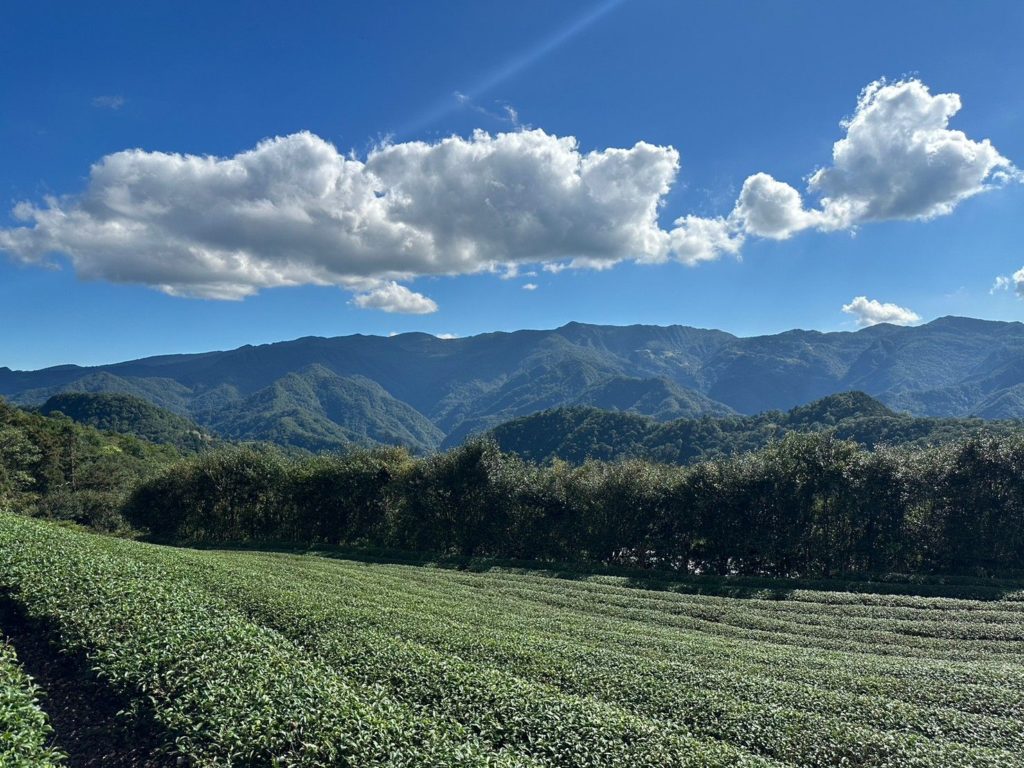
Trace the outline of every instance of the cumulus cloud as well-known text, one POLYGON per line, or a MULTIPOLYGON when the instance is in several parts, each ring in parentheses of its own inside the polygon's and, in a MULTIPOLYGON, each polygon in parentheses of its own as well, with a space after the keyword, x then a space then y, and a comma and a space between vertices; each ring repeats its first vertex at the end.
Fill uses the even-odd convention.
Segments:
POLYGON ((392 313, 415 314, 429 314, 439 310, 436 302, 393 281, 389 281, 380 286, 356 295, 352 300, 355 305, 361 308, 377 309, 392 313))
POLYGON ((526 283, 521 286, 522 290, 529 291, 534 291, 538 289, 538 285, 534 283, 526 283))
POLYGON ((451 340, 459 338, 457 334, 449 333, 441 333, 435 335, 437 339, 444 340, 451 340))
POLYGON ((1012 287, 1019 297, 1024 298, 1024 266, 1009 276, 997 276, 990 291, 991 294, 1004 290, 1008 290, 1012 287))
POLYGON ((767 173, 758 173, 746 178, 732 215, 733 222, 745 232, 762 237, 783 240, 795 233, 819 223, 821 219, 820 212, 805 210, 800 193, 788 183, 778 181, 767 173))
MULTIPOLYGON (((833 145, 832 164, 814 171, 808 179, 808 193, 820 200, 817 208, 807 208, 798 189, 763 172, 748 177, 727 222, 731 236, 750 235, 782 241, 808 228, 824 231, 851 229, 868 222, 887 220, 925 220, 951 213, 959 202, 994 187, 1022 178, 1021 173, 987 139, 976 141, 948 127, 950 119, 962 108, 959 94, 932 94, 922 81, 911 79, 896 82, 876 81, 862 91, 853 116, 841 123, 847 134, 833 145)), ((700 258, 714 258, 723 251, 708 244, 700 258)), ((721 218, 701 220, 721 224, 721 218)), ((693 217, 687 217, 690 229, 694 227, 693 217)))
POLYGON ((235 157, 223 158, 129 150, 106 156, 92 167, 85 191, 76 197, 47 198, 41 206, 22 202, 13 212, 23 225, 0 231, 0 249, 27 262, 46 262, 54 253, 68 257, 82 278, 146 284, 173 295, 228 299, 244 297, 264 288, 305 284, 336 285, 360 292, 355 304, 373 308, 407 307, 426 312, 424 301, 410 302, 393 284, 420 275, 456 275, 574 258, 609 265, 626 258, 664 258, 670 236, 657 225, 658 206, 675 178, 679 157, 673 148, 640 143, 631 148, 581 152, 575 139, 534 130, 492 135, 477 131, 471 138, 452 137, 435 143, 414 142, 376 147, 364 161, 342 155, 331 144, 308 132, 267 140, 235 157))
POLYGON ((857 296, 850 303, 842 306, 842 311, 855 317, 858 325, 862 327, 872 326, 881 323, 888 323, 898 325, 910 325, 920 321, 921 317, 911 310, 893 303, 883 303, 865 296, 857 296))
POLYGON ((570 258, 615 262, 624 258, 662 255, 667 247, 667 236, 657 223, 658 205, 670 188, 678 168, 678 154, 672 147, 659 147, 642 142, 629 149, 612 148, 581 154, 573 137, 557 137, 535 130, 497 135, 476 132, 470 141, 455 137, 433 144, 412 142, 384 147, 371 155, 366 167, 386 187, 389 218, 417 232, 428 233, 433 250, 429 260, 440 262, 440 272, 476 271, 493 263, 531 263, 570 258))
POLYGON ((235 300, 277 286, 334 285, 353 292, 356 306, 399 312, 433 312, 437 304, 401 285, 419 276, 496 272, 510 278, 536 270, 607 269, 626 259, 654 265, 672 260, 691 265, 739 254, 750 237, 784 240, 805 229, 840 230, 883 219, 926 219, 951 212, 960 201, 1022 175, 988 140, 975 141, 947 125, 961 107, 958 94, 933 94, 918 80, 872 83, 863 91, 827 166, 809 175, 806 193, 763 172, 748 176, 732 211, 722 216, 681 215, 667 228, 658 223, 662 205, 677 176, 680 158, 675 148, 640 142, 631 147, 582 151, 575 137, 560 137, 535 129, 447 138, 436 142, 384 143, 363 157, 342 154, 326 140, 307 132, 269 139, 230 158, 129 150, 108 155, 93 165, 82 193, 17 204, 13 212, 18 225, 0 230, 0 250, 28 263, 51 263, 54 256, 67 258, 82 278, 147 285, 172 295, 235 300))
POLYGON ((723 218, 705 218, 689 215, 676 220, 670 234, 671 248, 677 259, 683 263, 691 266, 701 262, 715 260, 723 254, 737 255, 743 246, 744 236, 730 222, 723 218))
POLYGON ((997 151, 988 139, 974 141, 961 131, 948 129, 949 120, 961 109, 961 98, 954 93, 932 95, 925 84, 913 79, 889 84, 879 80, 862 91, 854 116, 844 123, 847 134, 833 146, 833 165, 818 170, 809 179, 809 189, 822 196, 823 209, 831 218, 848 226, 868 221, 895 219, 928 219, 950 213, 958 203, 1018 174, 1010 162, 997 151))

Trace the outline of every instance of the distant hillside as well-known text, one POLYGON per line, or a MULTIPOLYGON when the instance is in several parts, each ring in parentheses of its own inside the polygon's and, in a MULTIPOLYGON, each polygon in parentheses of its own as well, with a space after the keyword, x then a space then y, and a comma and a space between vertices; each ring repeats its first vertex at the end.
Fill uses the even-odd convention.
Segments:
POLYGON ((229 405, 211 409, 206 415, 208 422, 224 437, 246 440, 263 440, 314 451, 337 450, 356 445, 382 444, 403 445, 422 453, 437 448, 444 434, 420 413, 390 395, 375 382, 360 376, 341 377, 321 366, 315 365, 285 376, 271 385, 229 405))
POLYGON ((214 443, 214 438, 190 420, 155 405, 148 401, 134 395, 105 393, 68 392, 50 397, 38 410, 43 416, 50 416, 59 412, 76 422, 102 430, 130 435, 147 440, 153 443, 173 445, 184 451, 198 451, 214 443))
POLYGON ((78 423, 65 416, 56 414, 48 416, 14 407, 0 398, 0 511, 10 510, 44 515, 53 518, 70 520, 107 530, 118 530, 125 526, 119 510, 129 492, 140 482, 161 471, 181 457, 181 453, 172 445, 157 445, 130 435, 110 433, 78 423))
POLYGON ((694 390, 683 387, 664 377, 643 379, 627 377, 615 377, 603 381, 585 390, 575 401, 580 405, 587 405, 603 409, 646 415, 660 421, 703 416, 724 416, 736 413, 733 409, 694 390))
POLYGON ((605 409, 649 416, 659 420, 735 413, 731 408, 662 377, 643 379, 618 375, 612 371, 577 359, 562 362, 556 365, 532 367, 499 388, 489 397, 471 399, 466 409, 480 407, 483 413, 459 413, 460 419, 444 441, 443 447, 448 448, 458 444, 471 434, 483 432, 513 417, 535 413, 541 408, 569 405, 591 405, 605 409))
MULTIPOLYGON (((153 404, 160 408, 182 416, 189 415, 191 393, 189 389, 172 379, 154 377, 150 378, 124 378, 103 370, 89 370, 84 375, 67 383, 24 390, 8 398, 13 402, 23 405, 39 405, 54 396, 71 393, 100 394, 121 394, 133 396, 153 404)), ((0 370, 0 378, 4 372, 0 370)))
POLYGON ((571 323, 555 330, 528 330, 445 340, 417 332, 385 338, 357 335, 327 339, 313 337, 222 352, 156 357, 91 368, 65 366, 30 372, 0 368, 0 394, 19 404, 37 406, 56 394, 71 391, 131 394, 232 437, 267 439, 316 449, 340 447, 355 442, 402 442, 417 450, 451 445, 510 420, 559 407, 586 406, 666 420, 787 410, 845 391, 862 390, 894 410, 929 417, 1024 418, 1024 324, 946 317, 913 328, 881 324, 854 332, 824 333, 800 330, 743 339, 721 331, 675 326, 602 326, 571 323))
POLYGON ((721 418, 682 419, 661 423, 646 417, 585 407, 554 409, 504 423, 490 432, 501 448, 542 464, 556 458, 576 464, 591 459, 643 458, 665 463, 682 464, 754 450, 791 432, 817 432, 831 429, 842 439, 851 439, 871 448, 878 445, 937 444, 970 433, 1005 433, 1021 430, 1020 422, 925 418, 898 414, 864 393, 850 392, 827 397, 787 412, 771 411, 753 416, 733 416, 721 418))

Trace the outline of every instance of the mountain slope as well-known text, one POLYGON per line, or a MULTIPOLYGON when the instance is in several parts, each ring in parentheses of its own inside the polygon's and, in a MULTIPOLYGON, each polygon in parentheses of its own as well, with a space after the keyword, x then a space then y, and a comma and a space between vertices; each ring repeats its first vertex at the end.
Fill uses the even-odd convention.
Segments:
POLYGON ((156 377, 148 378, 119 376, 102 369, 85 369, 85 374, 66 383, 45 385, 7 394, 12 402, 21 405, 37 405, 56 395, 69 393, 120 394, 137 397, 178 415, 187 416, 192 393, 189 389, 173 379, 156 377))
POLYGON ((211 413, 209 422, 220 434, 234 439, 265 440, 315 451, 342 449, 352 445, 385 444, 404 445, 416 451, 428 451, 437 447, 443 437, 441 431, 411 407, 393 398, 377 384, 363 377, 341 377, 321 366, 313 365, 283 378, 232 405, 211 413))
POLYGON ((833 429, 839 438, 854 440, 870 448, 877 445, 938 444, 966 434, 1011 432, 1021 429, 1017 421, 993 421, 925 418, 896 413, 864 393, 852 392, 835 394, 788 412, 770 411, 753 416, 728 416, 720 418, 681 419, 660 423, 648 417, 584 407, 554 409, 507 422, 489 432, 502 449, 539 463, 559 459, 579 464, 588 459, 642 458, 679 465, 754 450, 791 432, 816 432, 833 429))
POLYGON ((314 337, 229 351, 155 357, 90 368, 64 366, 29 372, 0 368, 0 394, 20 404, 36 405, 63 391, 118 392, 139 396, 210 428, 223 428, 226 419, 239 424, 231 432, 269 435, 306 445, 342 445, 355 440, 402 440, 419 449, 437 444, 438 429, 446 446, 511 419, 562 406, 589 405, 664 419, 791 409, 838 392, 861 390, 894 409, 920 416, 1024 418, 1024 328, 1022 324, 947 317, 914 328, 879 325, 854 332, 795 331, 742 339, 720 331, 674 326, 601 326, 572 323, 554 330, 528 330, 445 340, 417 332, 389 338, 357 335, 327 339, 314 337), (325 415, 330 396, 267 392, 288 377, 312 366, 350 382, 341 388, 359 388, 353 381, 373 382, 381 391, 339 398, 332 415, 325 415), (347 426, 339 408, 353 408, 352 423, 347 426))
POLYGON ((733 409, 723 403, 717 402, 695 390, 686 388, 664 377, 649 378, 645 379, 622 376, 607 379, 587 389, 575 399, 575 404, 592 406, 606 410, 621 411, 649 416, 659 421, 665 421, 680 418, 707 416, 724 416, 736 413, 733 409))
POLYGON ((213 438, 189 420, 133 395, 106 393, 67 392, 50 397, 38 410, 43 416, 50 416, 59 412, 76 422, 106 431, 132 435, 153 443, 174 445, 180 449, 191 451, 197 450, 211 443, 213 438))

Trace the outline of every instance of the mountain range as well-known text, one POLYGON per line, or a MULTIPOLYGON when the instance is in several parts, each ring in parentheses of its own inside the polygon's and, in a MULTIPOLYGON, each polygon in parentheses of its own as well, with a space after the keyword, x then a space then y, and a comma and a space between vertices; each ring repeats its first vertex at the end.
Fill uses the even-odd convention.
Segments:
POLYGON ((64 392, 108 392, 135 395, 224 436, 237 439, 263 439, 314 450, 341 448, 352 444, 402 443, 419 452, 450 446, 509 420, 564 406, 586 406, 647 416, 660 421, 791 409, 838 392, 863 390, 894 410, 924 417, 1024 418, 1024 323, 945 317, 914 328, 882 324, 852 332, 793 331, 757 337, 738 337, 722 331, 678 326, 608 326, 573 323, 551 330, 527 330, 446 340, 417 332, 388 337, 355 335, 331 338, 312 337, 227 351, 162 356, 91 367, 65 365, 30 372, 0 368, 0 395, 15 403, 36 406, 64 392))

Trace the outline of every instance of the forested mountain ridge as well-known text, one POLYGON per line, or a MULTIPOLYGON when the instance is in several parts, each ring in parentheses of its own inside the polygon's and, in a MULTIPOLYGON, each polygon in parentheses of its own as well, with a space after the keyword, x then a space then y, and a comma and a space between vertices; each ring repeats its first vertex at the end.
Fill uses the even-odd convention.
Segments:
POLYGON ((185 452, 191 452, 211 447, 216 438, 190 420, 135 395, 114 393, 66 392, 50 397, 38 410, 41 415, 50 416, 60 413, 74 421, 103 431, 129 435, 157 444, 172 445, 185 452))
POLYGON ((706 417, 659 422, 649 417, 585 407, 566 407, 553 409, 507 422, 488 432, 502 450, 541 464, 558 459, 578 465, 589 459, 608 461, 635 459, 682 465, 756 450, 791 433, 833 432, 839 439, 852 440, 870 449, 882 445, 926 446, 947 443, 966 436, 1003 435, 1020 432, 1020 423, 1014 420, 989 421, 980 419, 919 417, 894 412, 880 402, 861 392, 848 392, 830 396, 787 412, 769 411, 751 416, 706 417))
POLYGON ((340 376, 319 365, 312 365, 298 372, 288 374, 273 384, 219 410, 211 410, 204 419, 224 437, 242 440, 260 440, 298 447, 313 451, 341 449, 354 445, 379 444, 398 444, 422 453, 435 448, 444 436, 438 428, 412 407, 392 397, 378 384, 363 376, 340 376))
POLYGON ((492 333, 458 339, 441 339, 417 332, 386 338, 358 335, 332 338, 312 337, 221 352, 161 356, 96 367, 61 366, 37 371, 0 370, 0 394, 19 404, 38 405, 60 391, 121 392, 141 397, 207 427, 240 439, 272 439, 289 444, 340 448, 352 442, 403 442, 420 451, 454 443, 512 419, 563 406, 586 405, 666 419, 790 409, 839 392, 859 389, 895 409, 919 416, 1024 418, 1024 324, 946 317, 913 328, 881 324, 854 332, 794 331, 745 339, 720 331, 677 326, 605 326, 571 323, 558 329, 492 333))

